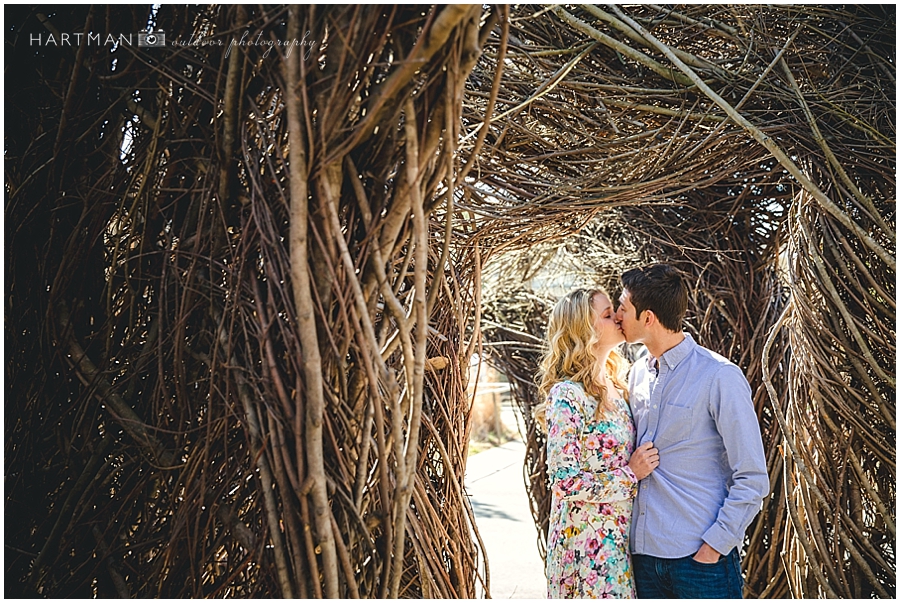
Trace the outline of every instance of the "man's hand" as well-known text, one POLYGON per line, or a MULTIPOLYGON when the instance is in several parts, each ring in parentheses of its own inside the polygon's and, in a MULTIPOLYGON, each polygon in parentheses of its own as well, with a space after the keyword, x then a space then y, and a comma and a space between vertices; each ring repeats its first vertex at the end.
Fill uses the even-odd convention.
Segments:
POLYGON ((698 551, 692 558, 699 563, 709 564, 713 564, 719 561, 721 554, 705 542, 704 542, 698 551))
POLYGON ((638 480, 645 479, 659 464, 659 453, 658 449, 654 448, 652 442, 647 442, 635 449, 629 461, 628 465, 634 473, 638 480))

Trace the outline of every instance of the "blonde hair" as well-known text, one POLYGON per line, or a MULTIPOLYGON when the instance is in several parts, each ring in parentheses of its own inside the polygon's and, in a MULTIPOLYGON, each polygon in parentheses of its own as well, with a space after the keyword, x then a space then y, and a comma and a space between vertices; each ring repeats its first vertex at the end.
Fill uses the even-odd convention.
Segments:
MULTIPOLYGON (((628 369, 628 362, 615 349, 611 351, 604 367, 599 366, 594 351, 594 345, 597 341, 594 325, 592 301, 596 294, 609 295, 601 289, 578 289, 569 293, 558 301, 550 316, 547 327, 547 348, 540 364, 538 375, 538 392, 545 401, 552 387, 559 382, 567 380, 581 384, 586 393, 598 401, 594 416, 595 420, 599 419, 602 413, 613 409, 607 395, 607 388, 599 383, 604 370, 609 380, 622 391, 627 401, 627 384, 624 379, 628 369)), ((533 416, 546 433, 546 424, 544 415, 547 401, 534 407, 533 416)))

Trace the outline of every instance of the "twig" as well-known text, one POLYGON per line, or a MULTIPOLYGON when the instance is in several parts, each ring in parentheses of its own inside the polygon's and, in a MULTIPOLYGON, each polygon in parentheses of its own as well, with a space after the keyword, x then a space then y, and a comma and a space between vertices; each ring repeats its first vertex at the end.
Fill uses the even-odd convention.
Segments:
MULTIPOLYGON (((691 86, 693 81, 672 69, 664 66, 648 56, 608 36, 572 15, 561 7, 557 7, 552 11, 561 19, 592 38, 631 59, 645 66, 665 78, 684 86, 691 86)), ((639 32, 643 30, 635 30, 639 32)))
POLYGON ((640 25, 620 11, 616 5, 609 6, 620 18, 638 31, 680 69, 684 72, 699 89, 724 110, 733 120, 744 128, 761 144, 774 155, 781 165, 791 173, 825 210, 858 236, 866 246, 878 255, 892 270, 896 270, 896 259, 828 198, 815 183, 810 180, 770 137, 766 135, 734 110, 729 104, 705 84, 693 70, 676 57, 669 48, 643 29, 640 25))
MULTIPOLYGON (((322 550, 322 557, 326 598, 339 598, 337 563, 337 555, 328 514, 328 500, 324 480, 325 473, 323 453, 322 425, 324 409, 322 362, 318 346, 318 336, 313 311, 307 246, 309 212, 308 208, 307 161, 299 97, 297 93, 299 82, 299 52, 295 52, 284 62, 288 92, 285 96, 291 145, 290 179, 291 207, 290 225, 291 281, 293 286, 300 344, 304 358, 304 369, 306 396, 306 451, 309 475, 314 481, 312 495, 315 526, 322 550)), ((299 8, 291 8, 289 12, 289 38, 300 39, 299 8)), ((287 591, 284 596, 291 597, 287 591)))

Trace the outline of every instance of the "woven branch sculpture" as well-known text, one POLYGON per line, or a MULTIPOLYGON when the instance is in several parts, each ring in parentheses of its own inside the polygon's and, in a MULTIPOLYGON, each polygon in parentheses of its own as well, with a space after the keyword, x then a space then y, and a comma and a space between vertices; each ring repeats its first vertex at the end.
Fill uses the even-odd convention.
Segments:
POLYGON ((146 24, 151 8, 91 6, 44 14, 20 9, 18 38, 8 56, 9 77, 25 83, 10 99, 7 136, 7 317, 16 330, 8 331, 7 541, 17 547, 5 557, 18 592, 48 596, 249 597, 474 597, 484 563, 470 507, 462 489, 467 449, 467 369, 478 335, 473 323, 478 256, 471 245, 450 245, 451 234, 467 227, 453 207, 462 87, 498 14, 475 7, 162 7, 153 19, 169 38, 165 48, 28 45, 55 32, 139 32, 146 24))
MULTIPOLYGON (((277 597, 471 597, 490 592, 486 558, 463 486, 469 430, 468 365, 477 350, 507 373, 527 420, 534 401, 533 377, 549 301, 520 284, 557 253, 610 290, 622 268, 644 261, 672 261, 694 277, 688 329, 748 372, 769 457, 773 489, 745 544, 748 597, 888 597, 895 589, 895 23, 894 7, 599 6, 111 6, 7 7, 6 204, 6 596, 277 597), (145 31, 148 21, 168 37, 164 49, 130 44, 60 44, 63 35, 145 31)), ((542 442, 529 422, 525 474, 540 542, 548 513, 542 442)))
POLYGON ((481 230, 484 250, 505 249, 518 260, 506 259, 492 280, 501 284, 484 302, 486 348, 491 362, 507 374, 527 425, 526 482, 543 552, 549 511, 544 442, 531 421, 540 338, 552 300, 523 285, 545 257, 557 251, 553 270, 568 266, 572 283, 603 286, 616 295, 621 270, 640 262, 665 261, 678 265, 694 279, 687 327, 706 345, 726 355, 744 369, 751 383, 768 457, 772 491, 746 539, 744 565, 747 597, 891 597, 896 585, 895 286, 895 13, 893 7, 736 6, 628 7, 583 5, 578 7, 522 7, 513 12, 509 34, 489 44, 470 84, 466 130, 478 129, 483 98, 500 98, 476 167, 482 177, 469 183, 473 211, 503 217, 505 229, 481 230), (494 71, 500 55, 505 63, 497 94, 489 91, 486 74, 494 71))

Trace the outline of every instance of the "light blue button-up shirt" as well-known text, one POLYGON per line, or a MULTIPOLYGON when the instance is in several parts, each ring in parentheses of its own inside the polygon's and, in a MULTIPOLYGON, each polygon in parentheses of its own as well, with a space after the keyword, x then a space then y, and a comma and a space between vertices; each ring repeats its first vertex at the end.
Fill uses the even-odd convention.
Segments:
POLYGON ((677 558, 693 555, 704 541, 723 555, 742 543, 746 529, 760 509, 763 498, 768 495, 769 483, 759 425, 752 403, 750 387, 741 369, 723 357, 700 346, 685 332, 686 339, 659 357, 658 376, 652 365, 654 359, 648 355, 635 363, 630 374, 630 398, 639 445, 651 440, 659 450, 660 464, 649 476, 640 482, 632 519, 631 552, 665 558, 677 558))

